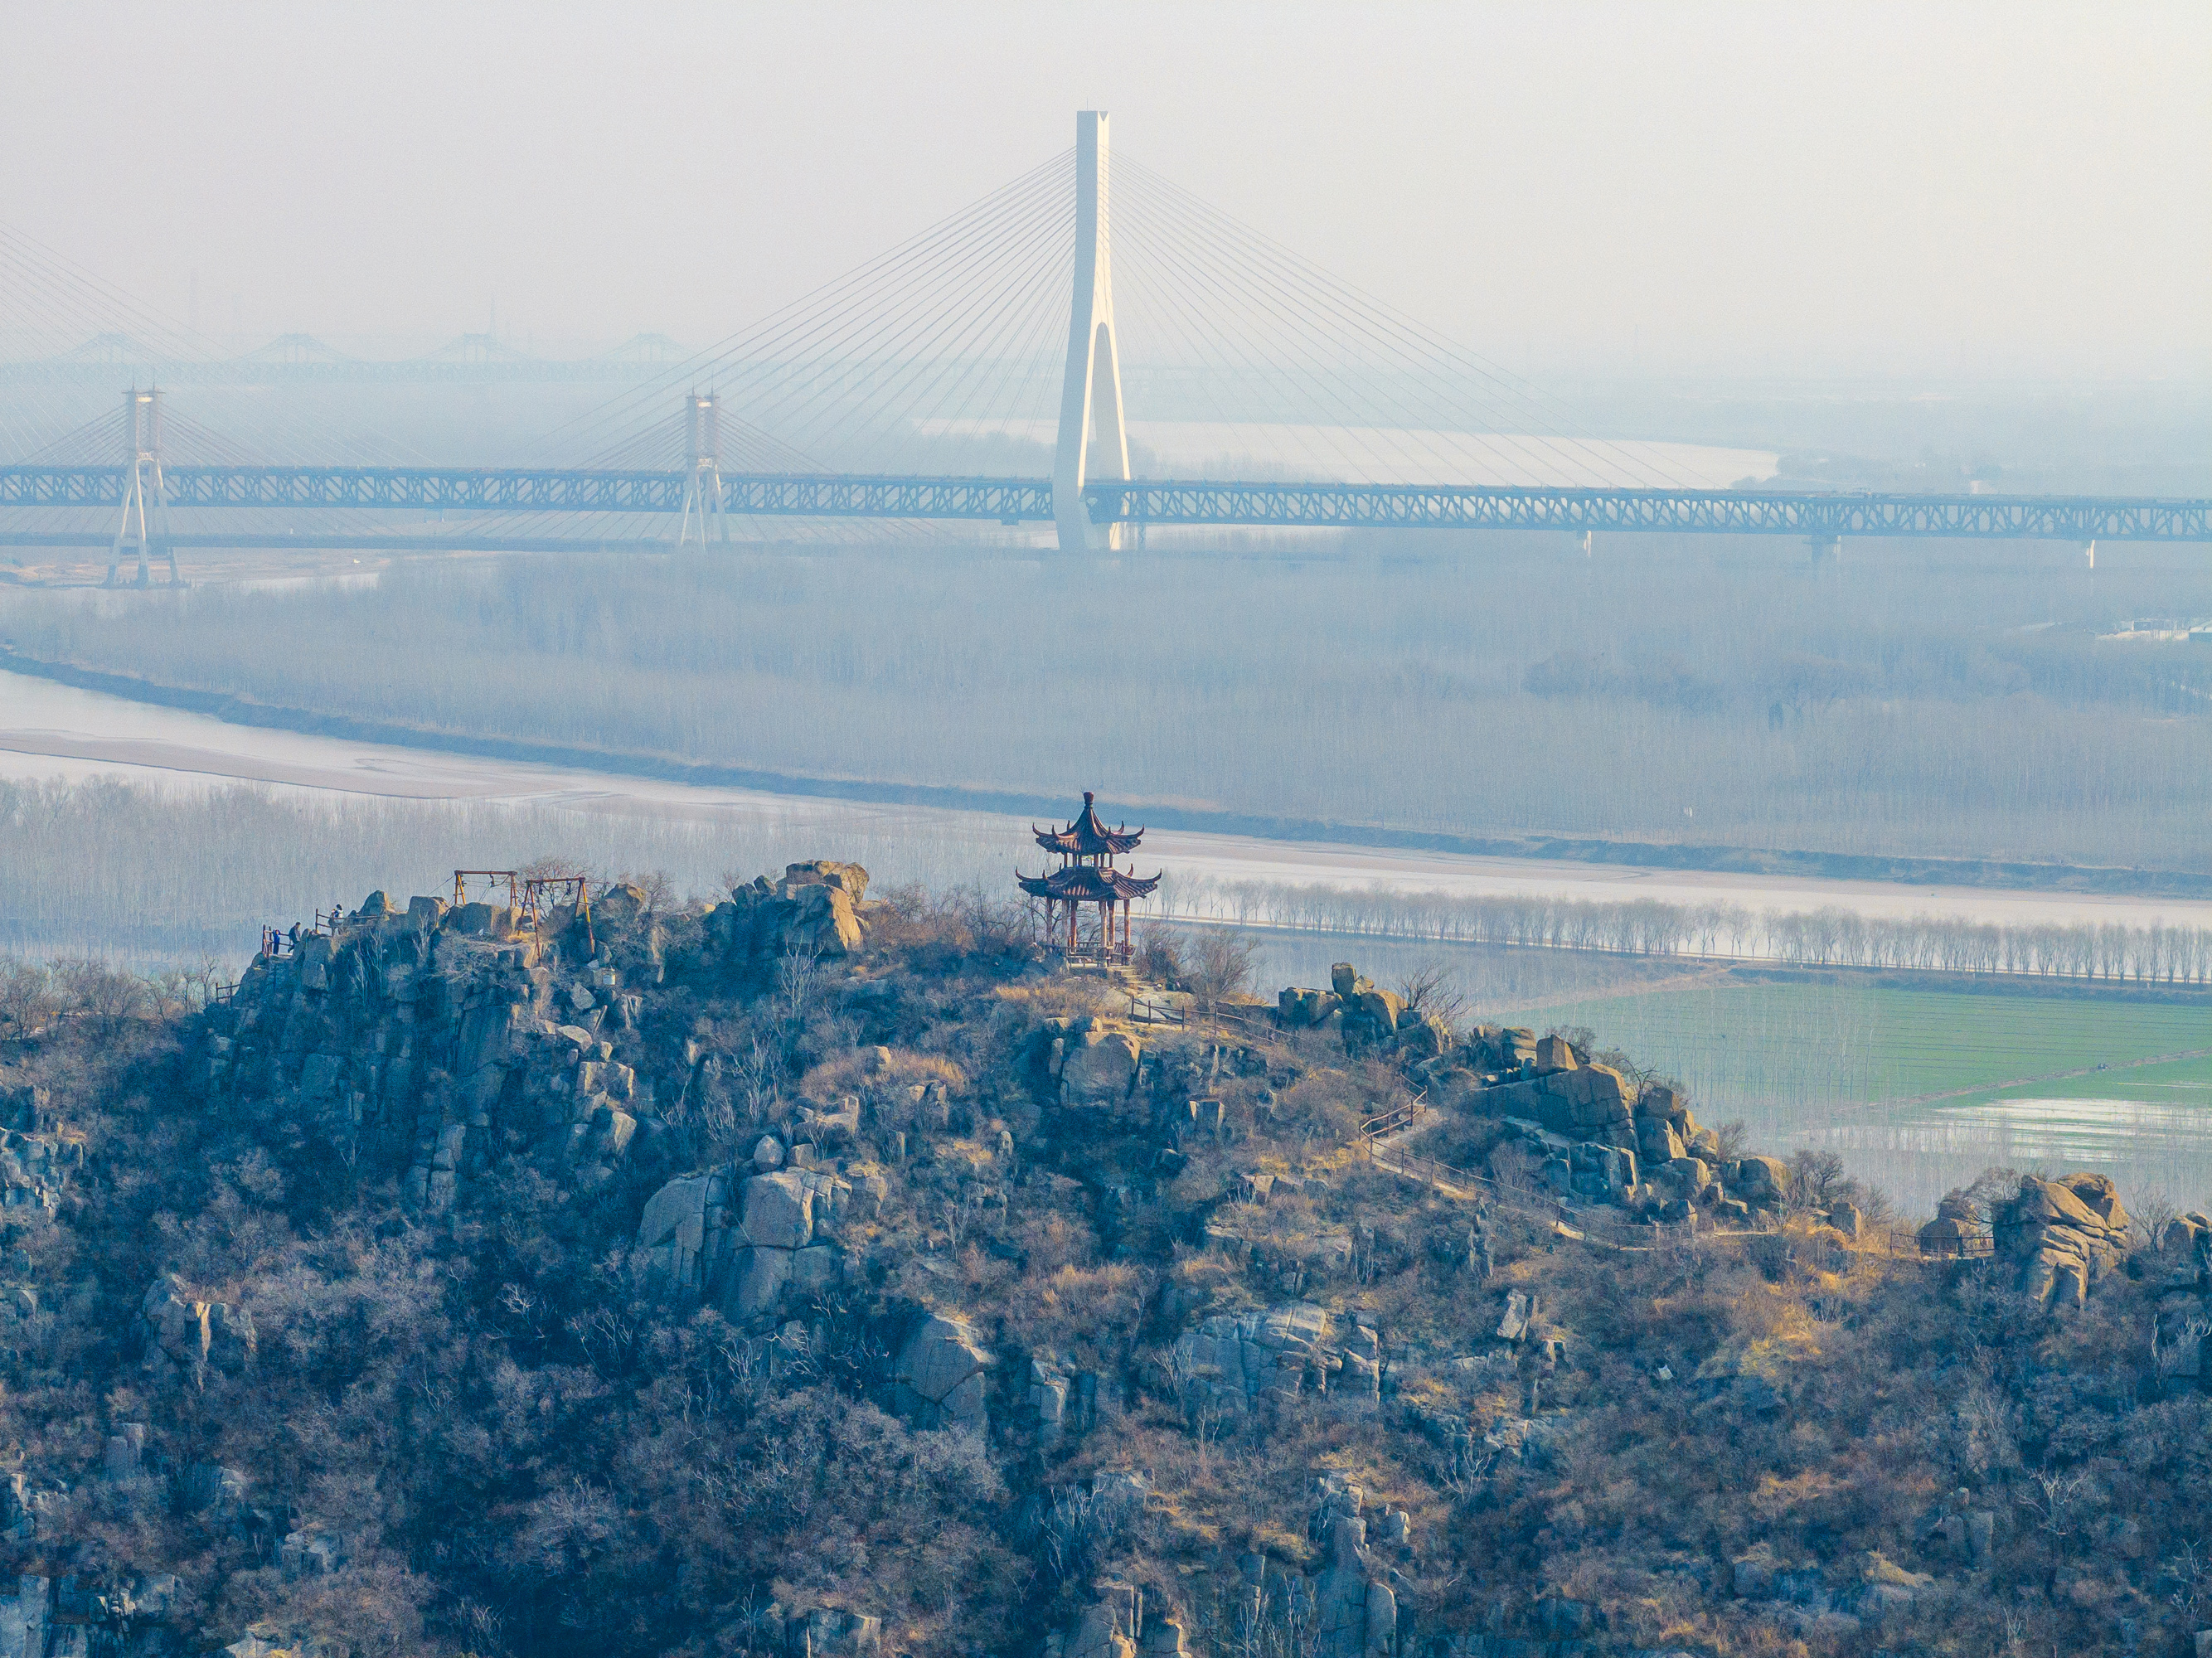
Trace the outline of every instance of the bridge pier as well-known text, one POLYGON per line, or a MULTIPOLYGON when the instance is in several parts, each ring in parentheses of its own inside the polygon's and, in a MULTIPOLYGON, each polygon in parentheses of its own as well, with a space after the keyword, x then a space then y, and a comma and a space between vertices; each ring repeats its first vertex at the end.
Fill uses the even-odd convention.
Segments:
POLYGON ((1816 534, 1808 537, 1811 562, 1815 568, 1826 564, 1840 565, 1842 538, 1839 534, 1816 534))
POLYGON ((137 568, 137 586, 150 587, 149 551, 158 550, 167 561, 170 586, 182 586, 167 518, 167 495, 162 465, 159 390, 152 387, 142 392, 134 386, 126 395, 124 411, 126 452, 131 457, 125 466, 120 521, 111 546, 110 560, 103 586, 114 588, 126 546, 135 548, 137 568))

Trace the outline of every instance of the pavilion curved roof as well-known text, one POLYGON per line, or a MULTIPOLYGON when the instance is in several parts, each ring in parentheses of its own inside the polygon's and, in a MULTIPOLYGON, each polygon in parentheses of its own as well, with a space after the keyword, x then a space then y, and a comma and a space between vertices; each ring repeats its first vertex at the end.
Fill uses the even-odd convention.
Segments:
POLYGON ((1017 873, 1018 885, 1032 896, 1079 902, 1092 902, 1129 901, 1151 896, 1163 877, 1139 878, 1118 870, 1094 865, 1070 865, 1048 875, 1032 878, 1017 873))
POLYGON ((1146 831, 1142 828, 1132 832, 1125 825, 1109 829, 1097 816, 1094 793, 1085 792, 1083 811, 1065 829, 1048 830, 1031 826, 1036 843, 1046 851, 1067 855, 1121 854, 1135 849, 1146 831))

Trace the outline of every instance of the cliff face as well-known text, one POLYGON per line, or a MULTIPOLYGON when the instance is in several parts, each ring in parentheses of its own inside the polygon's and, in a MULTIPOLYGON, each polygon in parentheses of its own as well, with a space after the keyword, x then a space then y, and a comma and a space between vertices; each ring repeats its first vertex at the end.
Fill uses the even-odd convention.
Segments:
MULTIPOLYGON (((557 916, 544 932, 521 930, 514 911, 476 903, 449 912, 438 899, 418 898, 399 911, 377 894, 331 933, 304 938, 290 957, 256 959, 229 1002, 208 1014, 206 1072, 212 1097, 303 1151, 310 1147, 344 1166, 393 1169, 406 1199, 432 1213, 453 1209, 465 1182, 501 1158, 521 1154, 567 1189, 586 1192, 658 1158, 664 1127, 651 1108, 651 1082, 614 1057, 617 1042, 635 1052, 641 993, 624 987, 624 967, 562 944, 581 925, 557 916)), ((600 905, 600 924, 635 944, 635 899, 619 893, 600 905)), ((648 982, 660 972, 648 926, 641 964, 648 982)))
MULTIPOLYGON (((2 1053, 1 1412, 18 1451, 0 1489, 0 1658, 154 1658, 227 1646, 234 1658, 434 1649, 483 1654, 1302 1654, 1312 1658, 1983 1649, 2015 1629, 2067 1652, 2149 1653, 2191 1632, 2167 1567, 2203 1527, 2208 1228, 2189 1217, 2147 1243, 2094 1176, 1984 1181, 1993 1248, 1953 1259, 1893 1254, 1863 1193, 1821 1160, 1728 1154, 1680 1094, 1562 1034, 1448 1026, 1358 977, 1207 1013, 1178 985, 1066 975, 985 909, 869 896, 865 871, 823 860, 692 907, 613 888, 585 915, 372 898, 197 1016, 142 1021, 76 1010, 2 1053)), ((1954 1227, 1971 1235, 1985 1200, 1959 1193, 1954 1227)))

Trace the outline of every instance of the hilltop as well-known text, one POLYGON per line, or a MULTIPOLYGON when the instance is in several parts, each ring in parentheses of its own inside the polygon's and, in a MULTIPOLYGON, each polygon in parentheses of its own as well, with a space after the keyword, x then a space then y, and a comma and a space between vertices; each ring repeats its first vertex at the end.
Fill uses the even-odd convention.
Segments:
POLYGON ((691 906, 629 885, 544 914, 380 894, 251 969, 227 1000, 144 1017, 93 975, 58 988, 19 975, 0 1016, 6 1254, 0 1265, 0 1406, 13 1455, 0 1491, 3 1658, 425 1652, 520 1654, 1495 1655, 2191 1652, 2205 1607, 2211 1230, 2200 1217, 2133 1217, 2108 1181, 1993 1172, 1915 1227, 1830 1158, 1768 1157, 1588 1034, 1457 1026, 1434 984, 1378 987, 1346 963, 1329 984, 1254 999, 1221 938, 1155 937, 1127 972, 1072 972, 985 902, 872 890, 859 865, 823 859, 691 906))

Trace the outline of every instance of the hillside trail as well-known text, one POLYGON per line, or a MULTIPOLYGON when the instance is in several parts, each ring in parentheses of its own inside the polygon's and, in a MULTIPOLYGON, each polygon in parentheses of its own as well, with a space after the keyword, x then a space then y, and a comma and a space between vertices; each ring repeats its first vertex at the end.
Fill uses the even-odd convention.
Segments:
MULTIPOLYGON (((1447 1200, 1467 1205, 1481 1212, 1495 1206, 1548 1224, 1553 1236, 1617 1253, 1645 1253, 1657 1247, 1657 1227, 1633 1226, 1635 1239, 1605 1234, 1629 1231, 1630 1224, 1595 1212, 1576 1213, 1568 1204, 1531 1191, 1503 1186, 1494 1179, 1413 1154, 1406 1144, 1428 1125, 1431 1114, 1419 1100, 1370 1119, 1363 1125, 1361 1142, 1368 1161, 1376 1169, 1422 1186, 1447 1200)), ((1709 1228, 1694 1233, 1698 1242, 1729 1244, 1769 1235, 1758 1230, 1709 1228)))

